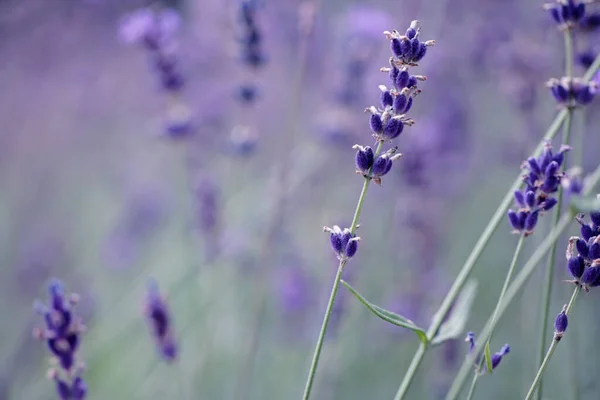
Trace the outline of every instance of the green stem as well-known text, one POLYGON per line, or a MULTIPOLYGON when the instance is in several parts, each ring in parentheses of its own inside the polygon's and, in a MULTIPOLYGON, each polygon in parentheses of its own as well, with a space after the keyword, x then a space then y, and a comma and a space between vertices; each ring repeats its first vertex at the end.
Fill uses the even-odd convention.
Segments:
MULTIPOLYGON (((540 333, 539 348, 536 365, 540 365, 544 358, 545 344, 547 334, 548 318, 550 308, 556 251, 557 244, 555 243, 551 249, 546 270, 545 284, 544 286, 542 306, 542 323, 540 333)), ((573 42, 570 28, 564 31, 565 51, 565 68, 567 77, 572 79, 573 61, 573 42)), ((563 144, 569 145, 570 141, 573 115, 573 108, 569 106, 567 109, 567 115, 564 123, 563 134, 563 144)), ((560 211, 562 206, 563 194, 562 188, 560 188, 558 193, 555 218, 553 222, 553 228, 557 224, 560 217, 560 211)), ((543 385, 540 381, 540 386, 535 399, 541 400, 543 385)), ((563 169, 566 169, 567 162, 565 157, 563 169)))
MULTIPOLYGON (((537 266, 561 235, 568 227, 572 221, 573 217, 570 211, 566 211, 562 216, 556 227, 551 230, 531 256, 517 275, 507 291, 501 304, 496 321, 492 321, 490 317, 480 335, 480 344, 475 347, 473 354, 478 354, 482 351, 484 344, 495 327, 495 325, 504 313, 512 301, 526 282, 537 266)), ((472 367, 472 361, 469 357, 463 363, 446 397, 446 400, 453 400, 457 398, 464 383, 467 378, 472 367)), ((587 185, 582 194, 588 196, 600 180, 600 165, 589 177, 587 181, 587 185)))
MULTIPOLYGON (((334 303, 339 287, 344 267, 347 262, 347 258, 340 261, 327 306, 319 335, 310 368, 304 391, 303 399, 308 400, 312 389, 314 378, 320 357, 321 352, 324 339, 334 303)), ((357 227, 371 179, 372 178, 365 178, 350 228, 351 232, 354 233, 357 227)), ((375 153, 375 160, 380 153, 383 145, 383 141, 379 141, 375 153)))
MULTIPOLYGON (((538 390, 538 397, 541 390, 541 382, 542 376, 546 369, 548 364, 551 359, 558 344, 561 339, 554 337, 552 342, 546 354, 526 396, 524 400, 531 400, 535 392, 538 385, 540 385, 540 390, 538 390)), ((579 285, 577 285, 574 290, 566 309, 564 313, 568 315, 572 307, 577 296, 581 289, 579 285)))
MULTIPOLYGON (((427 333, 430 340, 434 337, 451 307, 454 301, 460 292, 476 263, 509 207, 512 201, 513 192, 519 188, 521 184, 521 177, 519 176, 515 181, 505 196, 483 232, 465 263, 460 270, 458 275, 449 291, 435 315, 427 333)), ((404 377, 394 399, 401 400, 406 394, 419 366, 423 359, 426 352, 426 345, 420 343, 407 372, 404 377)), ((567 110, 561 110, 556 116, 554 120, 544 135, 544 140, 550 140, 554 138, 567 115, 567 110)), ((585 81, 591 79, 600 66, 600 54, 588 69, 583 78, 585 81)), ((533 155, 538 156, 543 148, 543 142, 538 145, 533 155)))
MULTIPOLYGON (((524 234, 520 236, 511 262, 508 270, 496 305, 492 317, 492 321, 495 323, 497 319, 499 311, 501 305, 513 275, 517 262, 519 256, 523 246, 525 236, 524 234)), ((474 393, 477 381, 480 375, 479 370, 480 372, 485 360, 482 356, 478 367, 474 370, 474 375, 470 391, 467 400, 470 400, 474 393)), ((493 330, 492 330, 486 343, 490 343, 493 330)), ((478 353, 471 353, 474 355, 478 353)))
POLYGON ((476 370, 469 390, 466 400, 471 400, 474 394, 479 374, 476 370))

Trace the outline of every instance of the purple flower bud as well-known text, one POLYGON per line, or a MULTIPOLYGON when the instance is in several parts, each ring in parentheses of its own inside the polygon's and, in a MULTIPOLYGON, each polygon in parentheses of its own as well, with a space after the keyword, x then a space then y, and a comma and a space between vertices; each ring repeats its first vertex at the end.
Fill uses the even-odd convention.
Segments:
POLYGON ((572 10, 572 19, 576 22, 580 21, 583 17, 585 14, 585 3, 582 2, 575 5, 574 6, 572 10))
POLYGON ((577 279, 581 278, 582 275, 584 271, 585 267, 584 259, 580 256, 576 256, 568 259, 567 265, 569 272, 573 277, 573 278, 577 279))
POLYGON ((545 176, 547 177, 551 177, 555 176, 558 171, 559 167, 559 164, 555 161, 551 161, 553 162, 550 162, 545 171, 545 176))
POLYGON ((418 50, 414 56, 413 58, 415 62, 417 62, 421 60, 426 54, 427 50, 427 46, 423 43, 421 43, 418 50))
POLYGON ((413 102, 413 97, 409 97, 407 103, 406 107, 405 108, 403 113, 407 113, 412 108, 413 102))
MULTIPOLYGON (((553 193, 557 191, 560 183, 560 178, 556 176, 547 176, 542 185, 540 188, 541 191, 548 194, 553 193)), ((549 170, 553 163, 555 164, 554 160, 550 165, 549 170)))
POLYGON ((594 225, 599 226, 600 226, 600 211, 593 211, 589 213, 590 218, 594 225))
POLYGON ((525 195, 525 202, 527 206, 528 207, 532 209, 535 207, 536 203, 536 197, 534 191, 529 190, 525 195))
POLYGON ((530 157, 527 161, 529 166, 529 169, 536 174, 538 175, 542 174, 541 169, 537 161, 534 157, 530 157))
POLYGON ((345 255, 347 258, 351 258, 356 254, 358 247, 358 240, 350 240, 347 244, 345 251, 345 255))
POLYGON ((600 267, 594 266, 595 267, 590 267, 586 269, 582 275, 580 280, 582 284, 590 286, 591 285, 597 281, 600 276, 600 267))
POLYGON ((379 156, 375 161, 373 165, 372 174, 375 176, 383 176, 388 173, 391 169, 393 163, 391 159, 384 154, 384 155, 379 156))
POLYGON ((580 29, 586 31, 591 31, 596 30, 599 26, 600 28, 600 13, 592 13, 586 16, 580 23, 580 29))
POLYGON ((417 78, 414 76, 410 76, 406 86, 408 88, 416 87, 418 82, 417 78))
POLYGON ((525 220, 524 225, 524 227, 525 231, 531 233, 534 229, 537 224, 538 220, 539 210, 538 212, 537 210, 530 213, 525 220))
POLYGON ((410 40, 406 39, 402 39, 401 41, 400 39, 400 54, 397 55, 395 54, 398 58, 409 58, 410 56, 411 48, 411 44, 410 40))
POLYGON ((577 90, 576 99, 577 103, 581 105, 586 105, 590 103, 594 98, 595 92, 590 85, 584 85, 578 92, 577 90))
POLYGON ((381 102, 383 108, 392 106, 394 100, 390 92, 386 90, 387 91, 382 92, 381 97, 381 102))
POLYGON ((84 400, 87 394, 87 385, 83 379, 79 376, 77 376, 74 380, 72 386, 72 394, 73 400, 84 400))
POLYGON ((582 239, 578 238, 576 242, 576 247, 578 252, 581 257, 586 258, 588 257, 589 253, 589 248, 586 241, 582 239))
POLYGON ((419 38, 414 38, 410 40, 411 46, 410 54, 409 58, 412 58, 414 61, 414 57, 418 54, 420 47, 421 42, 417 39, 419 38))
POLYGON ((398 89, 400 90, 404 88, 408 85, 408 83, 410 76, 409 72, 406 70, 402 70, 398 75, 398 76, 395 82, 398 89))
POLYGON ((554 207, 557 204, 558 200, 552 197, 548 197, 542 204, 541 207, 543 211, 548 211, 554 207))
POLYGON ((405 111, 408 101, 407 97, 403 94, 398 94, 394 99, 393 105, 393 109, 395 114, 401 114, 405 113, 405 111))
POLYGON ((515 201, 519 207, 524 208, 526 207, 525 200, 523 194, 520 190, 518 190, 514 192, 514 195, 515 201))
POLYGON ((523 225, 521 220, 518 215, 514 210, 510 209, 508 211, 508 215, 509 221, 511 225, 516 231, 520 231, 523 229, 523 225))
POLYGON ((58 395, 61 400, 68 400, 72 399, 71 394, 71 389, 69 385, 63 380, 57 377, 55 378, 54 378, 56 385, 56 390, 58 395))
POLYGON ((330 243, 332 248, 336 254, 337 254, 341 253, 343 249, 342 244, 342 239, 340 234, 335 232, 331 232, 330 237, 330 243))
POLYGON ((549 10, 552 17, 555 21, 555 22, 559 24, 563 22, 562 21, 559 11, 558 6, 555 6, 549 9, 549 10))
POLYGON ((392 52, 396 57, 401 58, 402 58, 405 52, 405 49, 400 40, 396 38, 392 38, 390 44, 390 48, 392 52))
POLYGON ((383 123, 380 115, 378 114, 372 114, 370 118, 370 127, 372 131, 376 134, 381 134, 383 131, 383 123))
POLYGON ((580 231, 581 235, 585 241, 587 241, 592 237, 594 232, 590 226, 586 224, 581 224, 581 228, 580 231))
POLYGON ((409 27, 406 32, 405 36, 409 37, 407 38, 409 39, 413 39, 415 37, 417 32, 414 28, 410 27, 409 27))
POLYGON ((555 333, 556 334, 562 336, 563 333, 566 332, 568 325, 568 318, 565 312, 565 310, 562 310, 557 316, 554 323, 555 333))
POLYGON ((556 100, 560 103, 565 103, 567 102, 569 98, 569 94, 567 89, 563 86, 558 83, 551 86, 551 91, 556 100))
POLYGON ((389 76, 391 82, 395 85, 399 75, 400 74, 400 70, 393 64, 392 64, 390 69, 389 76))
POLYGON ((383 137, 389 140, 393 139, 397 137, 402 133, 404 126, 403 122, 400 120, 395 118, 391 118, 388 122, 383 133, 383 137))
POLYGON ((592 260, 600 259, 600 243, 595 242, 590 246, 589 247, 589 252, 588 257, 591 261, 592 260))
POLYGON ((500 352, 494 353, 491 358, 492 364, 492 369, 495 369, 500 363, 503 357, 510 352, 510 348, 508 344, 506 344, 501 348, 500 352))
POLYGON ((368 146, 364 147, 359 147, 356 156, 355 160, 357 168, 360 171, 364 174, 366 174, 373 164, 374 160, 374 154, 372 148, 368 146))
POLYGON ((166 302, 159 291, 157 282, 151 278, 147 285, 147 292, 145 306, 145 313, 159 352, 169 362, 174 361, 176 357, 176 349, 171 324, 171 315, 166 302))

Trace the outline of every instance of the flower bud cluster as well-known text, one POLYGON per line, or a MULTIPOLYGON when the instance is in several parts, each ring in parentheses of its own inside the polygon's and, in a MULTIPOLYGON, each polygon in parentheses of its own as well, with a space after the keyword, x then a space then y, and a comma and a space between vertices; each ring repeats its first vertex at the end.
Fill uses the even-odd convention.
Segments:
POLYGON ((572 282, 583 287, 587 291, 592 287, 600 286, 600 211, 590 212, 591 223, 585 223, 582 215, 577 216, 577 220, 581 226, 581 237, 570 237, 566 253, 568 271, 574 279, 572 282))
POLYGON ((518 209, 508 211, 508 215, 509 221, 515 232, 527 236, 532 234, 537 224, 540 214, 553 208, 558 202, 552 195, 557 192, 562 179, 565 175, 560 170, 564 160, 564 153, 571 148, 568 146, 562 146, 558 153, 554 154, 550 143, 547 143, 542 153, 538 158, 531 157, 524 163, 523 168, 529 172, 523 176, 523 180, 526 185, 525 189, 515 191, 514 198, 518 209))
POLYGON ((568 326, 567 305, 564 305, 562 310, 555 319, 554 326, 555 329, 554 338, 555 341, 560 341, 566 331, 568 326))
POLYGON ((145 307, 145 314, 157 346, 160 353, 166 361, 171 362, 175 360, 177 356, 177 347, 172 327, 171 314, 164 298, 159 291, 158 285, 156 281, 150 280, 147 286, 147 293, 145 307))
POLYGON ((338 226, 334 224, 333 228, 324 227, 324 231, 330 233, 330 243, 332 248, 340 261, 344 261, 350 259, 356 254, 358 247, 358 242, 360 238, 348 228, 342 229, 338 226))
POLYGON ((556 0, 552 3, 545 4, 544 8, 549 11, 552 17, 561 29, 570 29, 577 26, 585 16, 586 10, 586 6, 584 1, 572 0, 556 0))
POLYGON ((574 78, 564 77, 560 79, 553 78, 548 81, 547 85, 550 89, 555 100, 562 106, 571 108, 584 106, 592 102, 597 92, 597 83, 593 81, 589 82, 585 82, 580 78, 574 78))
POLYGON ((35 337, 46 342, 48 348, 53 356, 56 366, 48 372, 48 377, 56 382, 56 390, 61 400, 84 400, 87 395, 87 386, 82 377, 83 365, 78 359, 77 352, 85 328, 80 317, 75 314, 73 308, 80 298, 75 294, 66 295, 63 283, 57 280, 52 280, 49 285, 49 300, 47 305, 37 301, 34 306, 35 310, 44 317, 45 327, 41 328, 35 328, 33 333, 35 337))

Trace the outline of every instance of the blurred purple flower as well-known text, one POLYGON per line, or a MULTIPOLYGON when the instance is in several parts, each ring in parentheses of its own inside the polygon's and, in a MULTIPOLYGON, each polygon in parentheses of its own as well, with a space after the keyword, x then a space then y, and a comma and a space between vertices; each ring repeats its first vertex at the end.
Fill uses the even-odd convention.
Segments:
POLYGON ((166 301, 159 291, 158 284, 154 279, 149 279, 147 286, 147 292, 145 306, 145 314, 152 332, 153 337, 156 343, 157 348, 164 359, 169 362, 173 362, 177 357, 178 350, 172 326, 172 316, 167 306, 166 301))

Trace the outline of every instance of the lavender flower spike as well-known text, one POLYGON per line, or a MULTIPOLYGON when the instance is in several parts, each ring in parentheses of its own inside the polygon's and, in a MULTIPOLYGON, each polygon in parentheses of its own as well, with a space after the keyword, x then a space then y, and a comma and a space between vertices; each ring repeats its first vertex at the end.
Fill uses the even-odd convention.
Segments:
POLYGON ((83 370, 83 364, 78 360, 77 353, 81 339, 81 335, 85 328, 80 318, 75 314, 73 309, 80 297, 75 294, 66 295, 63 283, 55 278, 49 283, 49 298, 47 306, 39 301, 34 304, 34 309, 44 317, 45 328, 35 328, 33 333, 36 338, 46 341, 48 348, 52 354, 56 367, 51 369, 48 374, 49 378, 55 381, 57 393, 60 399, 77 400, 84 400, 87 394, 87 387, 81 375, 83 370))
POLYGON ((155 280, 150 279, 147 286, 147 294, 145 308, 145 313, 147 318, 159 351, 166 361, 171 362, 175 360, 177 356, 177 347, 172 329, 172 319, 165 300, 159 291, 158 285, 155 280))

